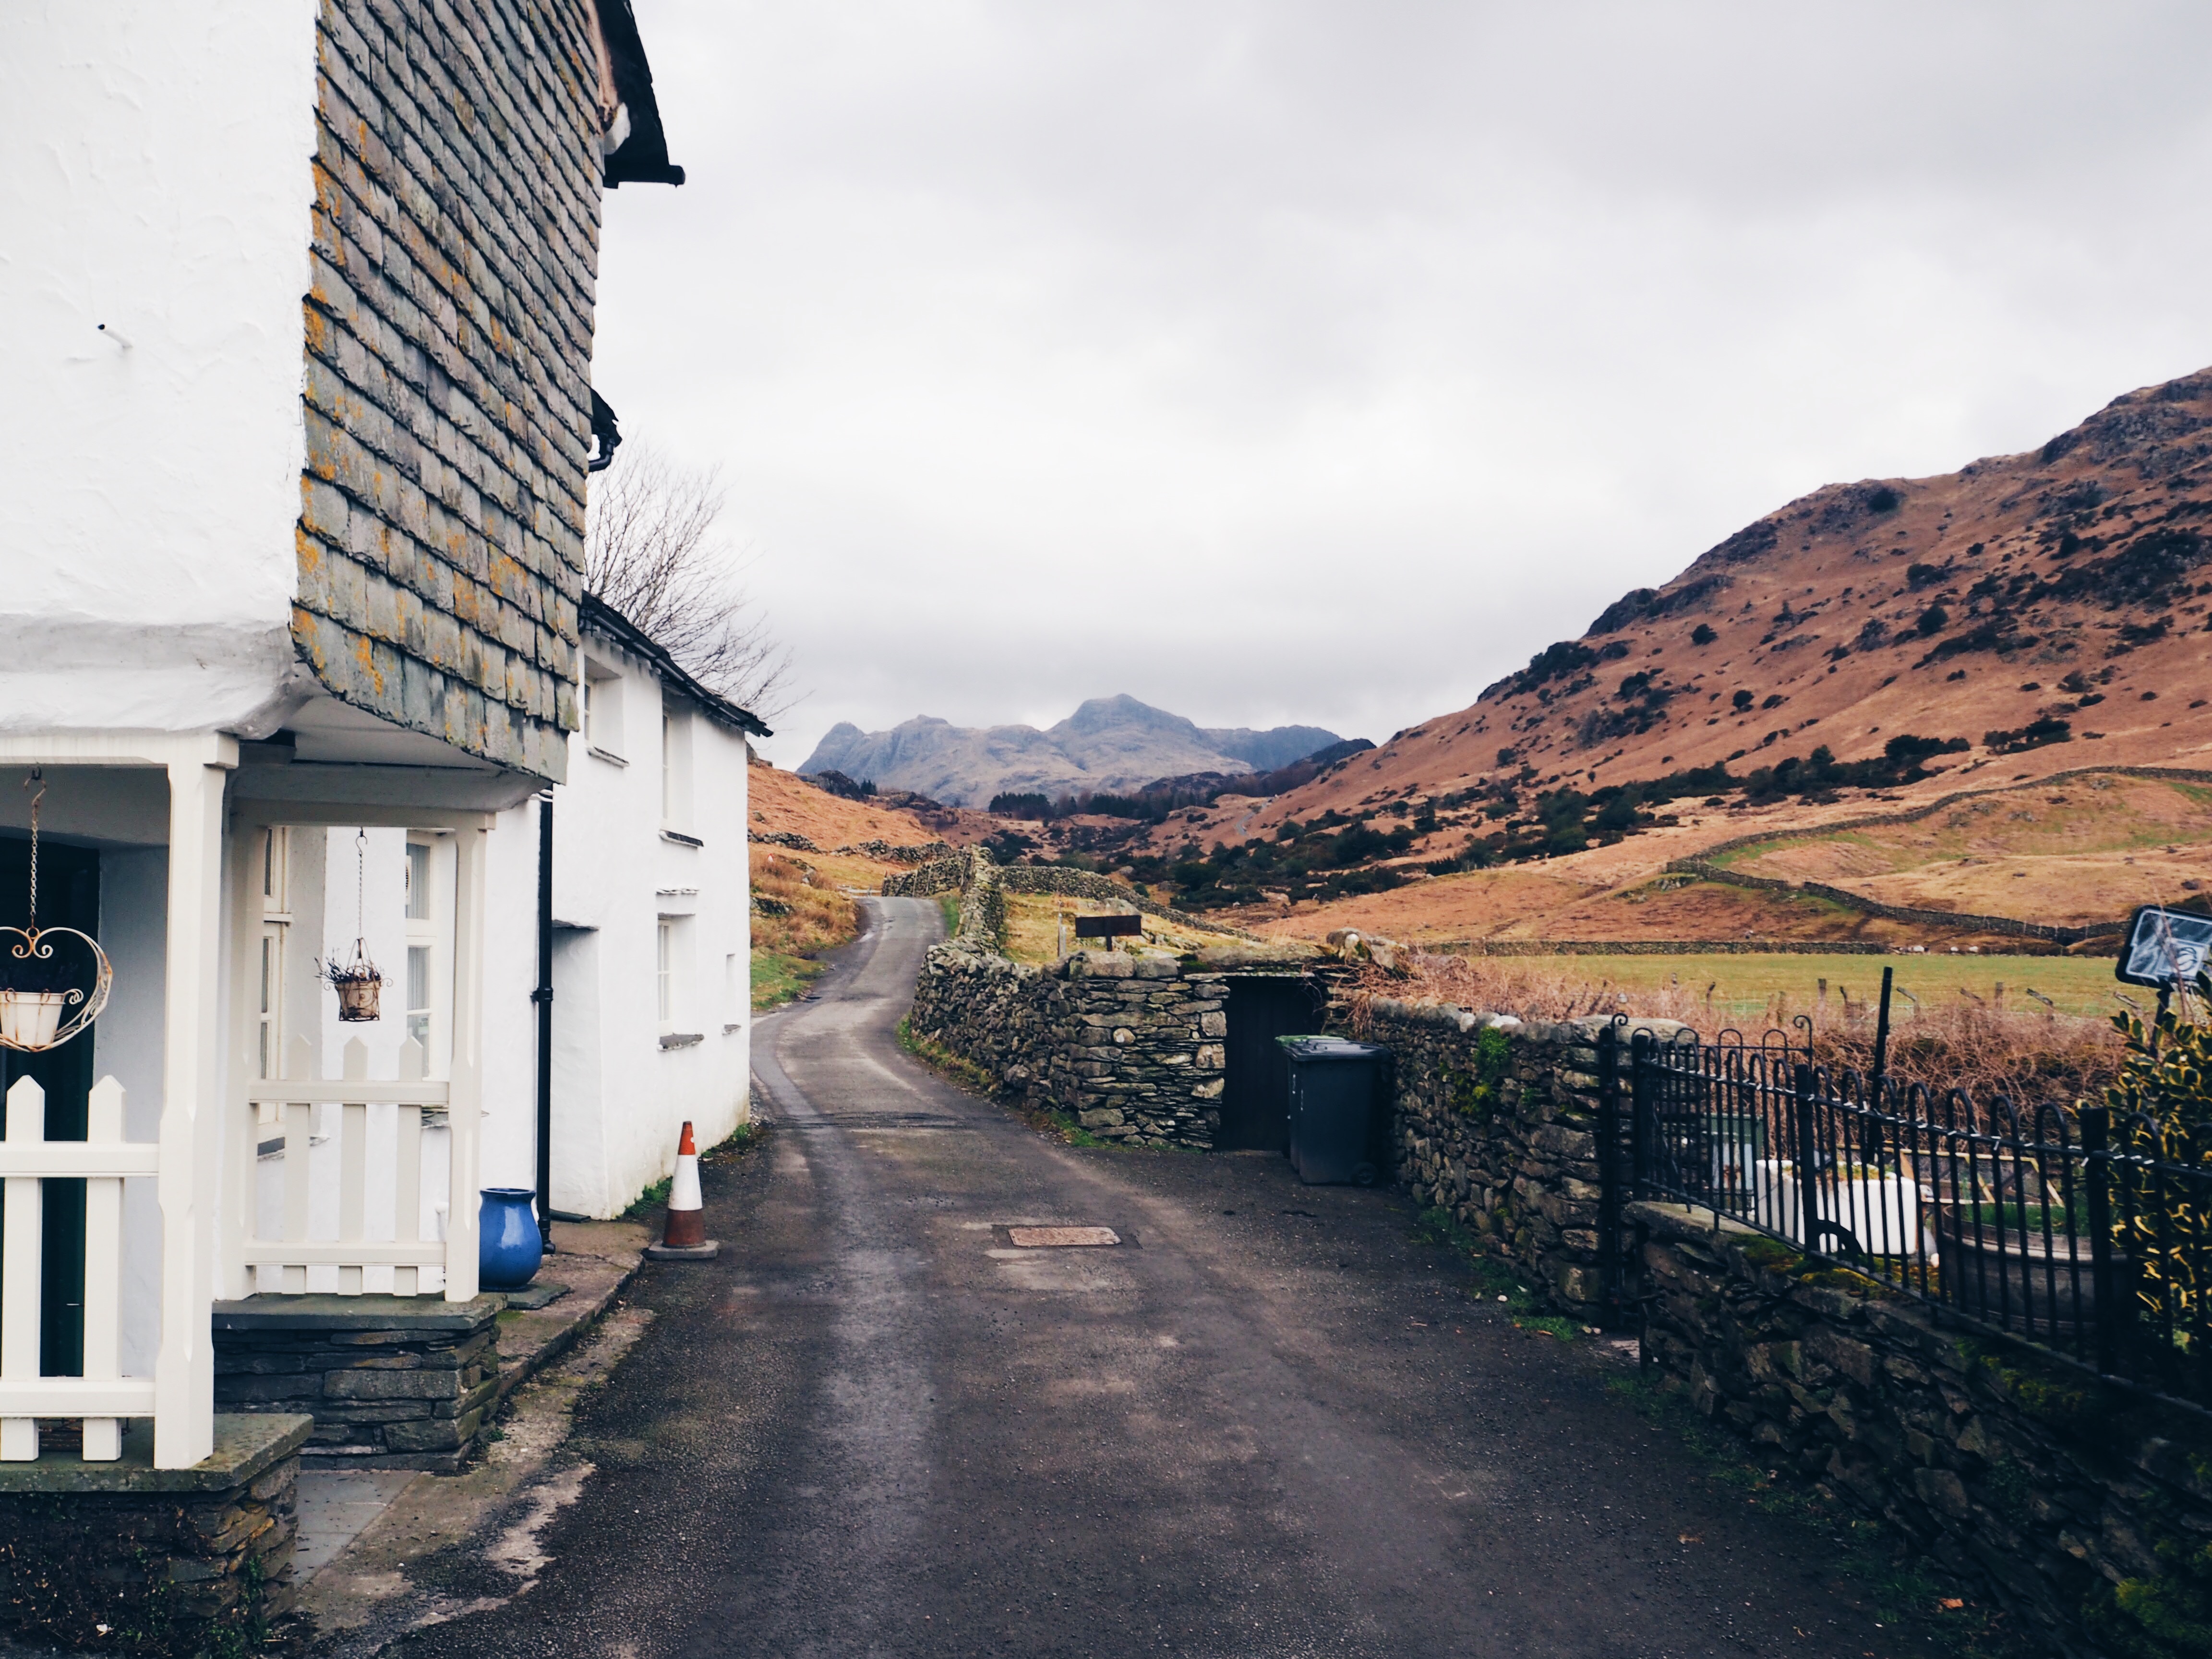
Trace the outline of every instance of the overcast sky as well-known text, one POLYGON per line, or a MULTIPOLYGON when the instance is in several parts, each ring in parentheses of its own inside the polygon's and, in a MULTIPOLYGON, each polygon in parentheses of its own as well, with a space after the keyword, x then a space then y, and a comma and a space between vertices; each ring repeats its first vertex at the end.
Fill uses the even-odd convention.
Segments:
POLYGON ((635 0, 684 189, 628 186, 607 198, 595 380, 635 435, 725 470, 732 530, 807 692, 765 750, 793 766, 834 721, 1053 722, 1085 697, 1124 691, 1212 726, 1309 722, 1372 738, 1454 708, 1631 586, 1660 583, 1739 526, 1829 480, 1946 472, 1979 455, 2029 448, 2120 393, 2209 363, 2212 8, 2196 3, 1542 4, 1027 0, 1010 3, 635 0))

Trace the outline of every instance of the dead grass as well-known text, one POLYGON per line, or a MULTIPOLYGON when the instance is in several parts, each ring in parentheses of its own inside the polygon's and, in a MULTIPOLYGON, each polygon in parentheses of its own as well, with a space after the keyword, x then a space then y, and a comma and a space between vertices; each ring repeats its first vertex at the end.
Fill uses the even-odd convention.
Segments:
MULTIPOLYGON (((1006 912, 1005 951, 1008 957, 1018 962, 1048 964, 1059 959, 1062 919, 1104 912, 1101 904, 1054 895, 1004 893, 1006 912)), ((1181 953, 1209 946, 1239 944, 1235 936, 1182 927, 1148 913, 1143 918, 1145 943, 1181 953)))
POLYGON ((830 878, 802 856, 756 847, 752 855, 752 890, 755 903, 751 935, 755 949, 787 956, 813 957, 852 939, 858 932, 858 908, 852 897, 838 889, 830 878))
MULTIPOLYGON (((1777 990, 1760 1015, 1747 1018, 1680 984, 1632 986, 1569 965, 1573 960, 1413 955, 1401 974, 1390 975, 1370 965, 1358 988, 1364 994, 1447 1003, 1532 1019, 1560 1020, 1599 1014, 1680 1020, 1709 1039, 1730 1028, 1751 1036, 1776 1028, 1802 1039, 1801 1017, 1809 1021, 1814 1056, 1831 1069, 1871 1069, 1877 1021, 1874 1002, 1853 998, 1812 1003, 1777 990)), ((2002 1092, 2019 1101, 2071 1101, 2100 1091, 2116 1073, 2124 1052, 2119 1035, 2107 1021, 1965 997, 1924 1001, 1917 1011, 1902 997, 1893 1004, 1888 1073, 1899 1082, 1940 1090, 1960 1086, 1982 1101, 2002 1092)))

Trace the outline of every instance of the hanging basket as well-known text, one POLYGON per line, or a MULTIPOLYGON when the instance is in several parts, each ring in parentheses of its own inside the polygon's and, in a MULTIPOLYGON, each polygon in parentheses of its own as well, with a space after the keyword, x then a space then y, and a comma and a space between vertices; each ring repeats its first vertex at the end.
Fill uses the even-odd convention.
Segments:
POLYGON ((366 953, 362 918, 365 913, 366 830, 356 831, 357 881, 357 935, 351 957, 343 963, 334 959, 318 963, 318 974, 331 984, 339 1000, 339 1018, 342 1023, 369 1023, 380 1020, 382 973, 366 953))
POLYGON ((374 1022, 380 1018, 380 977, 333 979, 332 982, 338 997, 340 1021, 349 1023, 374 1022))
POLYGON ((37 923, 39 817, 46 787, 41 769, 33 768, 24 786, 37 790, 31 801, 29 910, 25 927, 0 927, 0 1048, 36 1053, 63 1046, 89 1026, 105 1008, 112 984, 112 969, 98 943, 88 934, 69 927, 40 928, 37 923), (78 962, 74 949, 58 960, 54 942, 75 940, 90 959, 78 962))
POLYGON ((64 1045, 89 1026, 103 1010, 113 983, 111 966, 96 941, 76 929, 0 927, 0 1048, 21 1052, 40 1052, 64 1045), (76 939, 91 957, 73 973, 67 960, 56 960, 53 940, 76 939), (90 987, 69 982, 82 977, 88 964, 90 987))
POLYGON ((380 1017, 381 971, 368 958, 362 941, 357 939, 352 957, 347 962, 328 961, 318 963, 319 976, 329 981, 338 996, 340 1021, 346 1023, 376 1022, 380 1017))

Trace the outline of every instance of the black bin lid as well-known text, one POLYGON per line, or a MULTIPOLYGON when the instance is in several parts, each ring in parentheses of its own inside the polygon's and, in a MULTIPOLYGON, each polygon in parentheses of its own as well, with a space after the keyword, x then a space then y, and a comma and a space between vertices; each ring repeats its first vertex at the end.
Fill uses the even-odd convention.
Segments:
POLYGON ((1279 1036, 1275 1039, 1293 1061, 1373 1060, 1387 1057, 1389 1050, 1382 1046, 1323 1035, 1295 1035, 1279 1036))

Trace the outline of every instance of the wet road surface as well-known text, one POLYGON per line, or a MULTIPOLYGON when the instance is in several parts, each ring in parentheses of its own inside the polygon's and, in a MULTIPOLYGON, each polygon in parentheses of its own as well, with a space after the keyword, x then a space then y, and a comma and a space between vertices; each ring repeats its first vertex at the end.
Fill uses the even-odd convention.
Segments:
POLYGON ((1566 1344, 1520 1330, 1468 1292, 1465 1270, 1413 1237, 1403 1194, 1299 1186, 1279 1157, 1071 1149, 937 1079, 899 1051, 894 1030, 941 915, 933 902, 869 900, 867 930, 810 1000, 759 1023, 756 1106, 775 1126, 763 1148, 708 1176, 708 1230, 723 1242, 719 1261, 649 1267, 634 1298, 657 1316, 607 1386, 584 1402, 560 1480, 576 1495, 537 1534, 545 1565, 521 1594, 486 1568, 479 1610, 416 1632, 395 1650, 409 1655, 808 1656, 884 1655, 1501 1656, 1890 1655, 1887 1637, 1808 1554, 1805 1536, 1752 1511, 1608 1388, 1632 1368, 1591 1341, 1566 1344), (1117 1249, 1015 1249, 1005 1230, 1026 1222, 1112 1227, 1117 1249))

